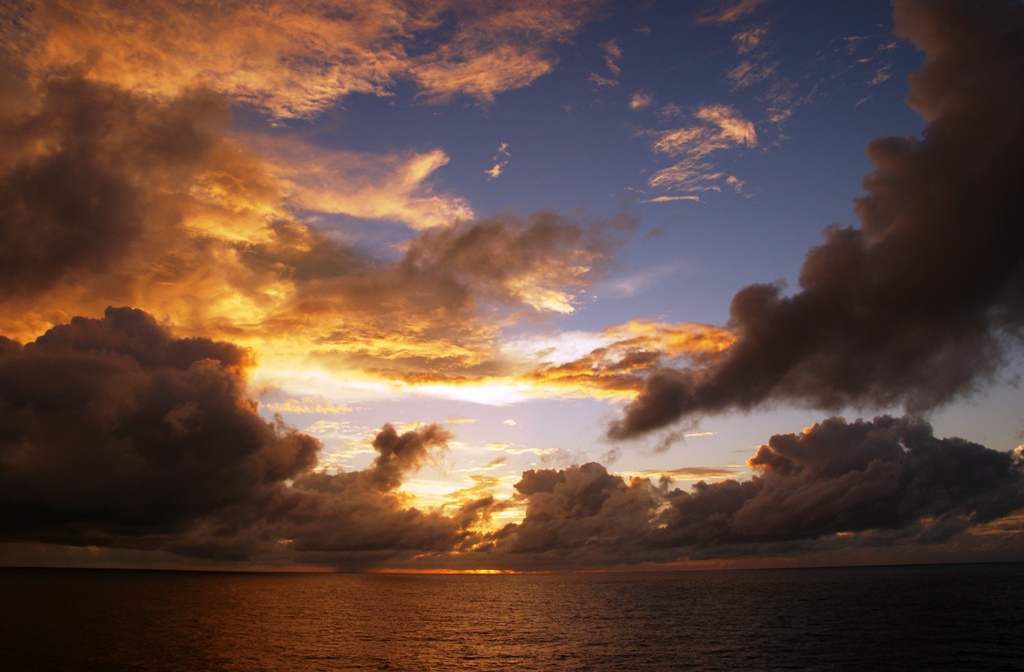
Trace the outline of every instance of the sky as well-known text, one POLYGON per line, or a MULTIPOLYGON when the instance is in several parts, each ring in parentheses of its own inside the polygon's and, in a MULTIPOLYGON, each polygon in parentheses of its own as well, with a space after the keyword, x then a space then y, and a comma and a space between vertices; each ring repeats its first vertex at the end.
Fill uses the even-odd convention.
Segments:
POLYGON ((792 566, 1024 560, 1024 357, 1024 218, 1018 167, 1024 146, 1024 6, 1017 0, 692 0, 520 0, 491 4, 454 0, 187 1, 7 0, 0 11, 0 565, 391 571, 530 571, 792 566))

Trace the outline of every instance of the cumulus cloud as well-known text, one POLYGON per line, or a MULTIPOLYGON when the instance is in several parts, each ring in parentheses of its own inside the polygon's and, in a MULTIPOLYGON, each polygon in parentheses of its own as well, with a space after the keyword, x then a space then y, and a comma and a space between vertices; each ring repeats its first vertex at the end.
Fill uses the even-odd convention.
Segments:
POLYGON ((690 493, 675 491, 667 496, 671 506, 661 516, 658 542, 676 545, 778 541, 816 538, 840 533, 909 528, 923 522, 933 540, 943 532, 957 534, 969 526, 1002 517, 1024 505, 1024 482, 1019 455, 994 451, 961 439, 936 439, 927 423, 911 418, 880 417, 874 420, 849 423, 835 417, 795 434, 775 435, 747 463, 760 474, 745 482, 727 480, 712 485, 700 484, 690 493))
POLYGON ((23 346, 6 339, 0 349, 0 536, 3 540, 159 550, 210 558, 293 560, 302 553, 335 551, 333 562, 345 564, 346 553, 450 549, 464 537, 456 519, 408 507, 398 489, 404 477, 445 446, 452 435, 438 425, 428 425, 401 434, 386 424, 372 441, 377 457, 366 470, 331 474, 315 471, 321 444, 312 437, 257 415, 257 404, 246 397, 245 369, 251 364, 248 353, 234 345, 202 338, 177 338, 143 311, 110 307, 102 320, 76 318, 23 346))
POLYGON ((627 438, 688 418, 733 410, 746 410, 771 401, 790 401, 821 408, 902 404, 911 411, 920 412, 968 394, 997 372, 1008 339, 1015 340, 1024 326, 1024 239, 1019 223, 1024 215, 1012 175, 1024 147, 1024 134, 1016 111, 1024 94, 1024 50, 1021 39, 1024 11, 1016 2, 976 3, 904 1, 894 4, 898 33, 915 41, 926 53, 924 68, 912 77, 908 103, 929 122, 921 138, 884 138, 871 142, 866 153, 877 169, 863 180, 865 195, 856 200, 860 228, 827 228, 824 243, 809 252, 801 271, 799 291, 787 296, 780 285, 758 284, 744 288, 732 299, 730 325, 738 341, 709 366, 659 370, 649 377, 639 397, 609 429, 610 437, 627 438))
POLYGON ((3 535, 7 538, 83 544, 104 544, 117 539, 182 532, 201 517, 242 501, 257 502, 273 488, 315 466, 319 445, 314 439, 258 417, 255 404, 244 399, 247 353, 233 345, 199 338, 176 339, 141 310, 108 309, 102 321, 80 318, 51 330, 23 348, 7 348, 0 359, 2 438, 3 535))
POLYGON ((281 309, 293 295, 295 282, 311 275, 336 274, 359 266, 357 256, 292 217, 279 169, 227 137, 231 116, 223 100, 208 91, 196 90, 167 101, 154 101, 106 84, 70 77, 51 79, 34 94, 35 105, 2 118, 2 134, 7 151, 0 166, 0 188, 8 195, 0 209, 4 282, 2 321, 5 332, 25 339, 68 319, 71 311, 97 315, 109 301, 140 306, 162 315, 171 315, 182 328, 217 329, 217 324, 241 318, 251 325, 281 309))
POLYGON ((648 530, 650 515, 656 504, 655 491, 646 479, 637 479, 627 485, 620 476, 611 474, 600 464, 588 463, 559 470, 549 469, 525 471, 514 487, 527 500, 526 515, 521 523, 508 525, 492 535, 493 551, 514 554, 537 554, 574 555, 577 562, 594 552, 594 546, 620 554, 635 553, 642 557, 644 551, 636 546, 648 530))
MULTIPOLYGON (((525 85, 554 62, 550 45, 571 35, 591 13, 591 2, 548 4, 525 0, 494 7, 392 1, 264 4, 156 2, 132 5, 91 0, 84 3, 26 2, 8 7, 0 125, 0 332, 25 342, 77 315, 99 316, 108 304, 136 306, 173 323, 179 333, 222 338, 259 349, 271 385, 301 360, 367 378, 405 379, 406 374, 473 374, 500 366, 491 361, 500 329, 525 315, 573 312, 583 291, 603 270, 629 221, 583 222, 553 213, 476 220, 469 202, 434 186, 448 158, 441 148, 373 154, 318 147, 281 129, 271 135, 232 132, 231 105, 248 104, 273 117, 309 117, 352 92, 386 96, 396 80, 419 81, 421 94, 431 100, 466 94, 485 100, 510 87, 525 85), (333 228, 342 217, 401 223, 425 234, 401 241, 381 260, 333 228), (481 68, 481 79, 446 76, 449 69, 481 68)), ((504 142, 495 157, 503 169, 509 153, 504 142)), ((317 393, 305 386, 295 392, 299 398, 317 393)), ((284 399, 280 408, 302 407, 284 399)))
POLYGON ((879 418, 849 423, 833 417, 796 434, 774 435, 746 464, 758 473, 746 481, 730 478, 730 469, 706 469, 705 474, 723 479, 713 484, 700 481, 689 491, 669 488, 673 477, 699 475, 701 470, 667 470, 655 485, 646 477, 623 478, 594 463, 564 468, 526 471, 515 488, 526 501, 526 518, 490 534, 485 550, 497 559, 507 554, 524 565, 543 566, 568 561, 583 565, 767 555, 783 552, 822 552, 834 548, 909 543, 969 543, 970 536, 1024 506, 1024 464, 1019 453, 1001 453, 957 438, 936 439, 927 423, 915 418, 879 418))

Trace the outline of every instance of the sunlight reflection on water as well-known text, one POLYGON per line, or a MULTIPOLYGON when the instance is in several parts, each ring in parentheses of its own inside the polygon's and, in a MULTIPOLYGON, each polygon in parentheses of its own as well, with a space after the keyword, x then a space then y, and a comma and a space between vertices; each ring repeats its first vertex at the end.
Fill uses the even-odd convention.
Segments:
POLYGON ((147 670, 666 670, 895 670, 1014 669, 1024 657, 1019 631, 1024 622, 1024 564, 931 567, 627 574, 457 576, 429 575, 263 575, 69 570, 0 570, 0 657, 6 669, 147 670))

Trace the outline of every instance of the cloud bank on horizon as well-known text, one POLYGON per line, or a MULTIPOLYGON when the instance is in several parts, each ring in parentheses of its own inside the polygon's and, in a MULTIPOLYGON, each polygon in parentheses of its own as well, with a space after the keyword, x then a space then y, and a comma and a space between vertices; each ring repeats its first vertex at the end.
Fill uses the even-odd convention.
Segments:
MULTIPOLYGON (((895 1, 896 32, 926 52, 907 101, 929 123, 921 138, 882 138, 867 148, 875 167, 857 204, 860 228, 829 228, 824 243, 808 252, 796 294, 765 283, 737 292, 726 327, 636 320, 591 335, 592 348, 553 360, 548 350, 516 353, 500 336, 503 328, 576 310, 584 293, 614 266, 614 253, 637 225, 636 217, 598 218, 550 212, 477 217, 466 199, 437 190, 430 177, 449 159, 440 148, 383 155, 322 149, 289 135, 260 137, 232 132, 232 105, 244 105, 276 120, 312 119, 351 95, 391 96, 398 84, 411 84, 423 105, 442 105, 460 97, 487 105, 500 93, 528 86, 556 66, 555 48, 608 9, 608 3, 518 1, 487 10, 457 2, 287 3, 256 11, 244 3, 118 5, 47 0, 6 6, 0 91, 0 400, 0 552, 16 558, 19 549, 99 548, 112 561, 140 562, 148 554, 264 566, 540 569, 767 558, 866 562, 895 552, 919 560, 1024 557, 1013 514, 1024 508, 1024 456, 938 436, 918 414, 975 391, 990 379, 1024 328, 1024 219, 1014 167, 1024 148, 1024 8, 1017 2, 895 1), (326 470, 318 439, 260 414, 249 383, 257 361, 301 355, 350 376, 413 386, 511 380, 555 395, 627 400, 623 415, 608 426, 611 439, 630 439, 708 415, 784 402, 824 409, 902 405, 913 415, 852 421, 832 417, 797 434, 776 434, 746 462, 755 475, 680 489, 670 479, 615 475, 595 462, 523 472, 510 498, 496 496, 484 478, 437 509, 419 508, 401 487, 424 464, 442 457, 456 435, 439 424, 381 428, 369 444, 374 462, 362 470, 326 470), (415 234, 383 259, 317 225, 317 215, 336 214, 402 224, 415 234), (503 510, 523 509, 519 522, 497 523, 503 510)), ((738 178, 715 174, 708 157, 721 149, 758 146, 756 126, 727 105, 707 105, 679 128, 654 134, 654 149, 678 162, 648 180, 682 189, 744 188, 738 178)), ((756 13, 765 0, 711 3, 693 21, 718 26, 756 13)), ((615 86, 624 53, 614 40, 601 44, 608 74, 597 86, 615 86)), ((737 40, 741 55, 755 53, 759 36, 737 40)), ((737 87, 754 83, 750 69, 736 76, 737 87)))

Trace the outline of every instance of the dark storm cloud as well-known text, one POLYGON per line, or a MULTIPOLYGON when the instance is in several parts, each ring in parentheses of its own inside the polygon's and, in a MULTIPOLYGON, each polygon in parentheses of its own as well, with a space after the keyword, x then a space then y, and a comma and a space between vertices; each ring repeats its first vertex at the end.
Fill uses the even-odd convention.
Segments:
POLYGON ((635 479, 628 484, 621 476, 608 473, 605 467, 596 462, 559 470, 550 469, 525 471, 515 488, 527 501, 526 514, 521 523, 508 525, 490 536, 486 551, 498 555, 505 553, 523 557, 518 561, 528 564, 537 563, 537 556, 553 556, 571 564, 608 564, 648 559, 649 553, 645 539, 650 535, 650 521, 658 500, 655 489, 647 479, 635 479))
POLYGON ((691 493, 675 491, 666 495, 670 506, 660 517, 656 543, 675 546, 812 539, 836 533, 902 529, 920 523, 936 530, 945 527, 958 532, 972 524, 989 522, 1024 506, 1024 476, 1019 455, 994 451, 962 439, 934 437, 929 424, 910 418, 879 417, 874 420, 849 423, 839 418, 831 418, 798 434, 774 435, 747 463, 761 473, 746 481, 728 480, 713 484, 699 483, 691 493))
POLYGON ((238 501, 258 498, 264 489, 313 467, 319 447, 315 440, 261 419, 243 395, 245 352, 231 345, 202 339, 174 339, 145 312, 129 309, 108 309, 103 320, 75 319, 17 350, 7 349, 0 359, 0 522, 4 537, 84 544, 116 537, 180 532, 196 518, 238 501))
MULTIPOLYGON (((301 551, 358 551, 447 550, 466 537, 456 519, 408 508, 406 501, 394 492, 404 475, 419 468, 432 452, 444 448, 451 435, 435 424, 400 434, 386 424, 372 442, 379 456, 367 470, 335 474, 315 473, 320 444, 313 438, 258 416, 256 404, 246 398, 244 367, 249 364, 247 352, 231 344, 199 338, 175 338, 143 311, 110 307, 102 320, 76 318, 22 347, 7 339, 0 340, 0 540, 168 550, 188 555, 223 559, 282 558, 301 551)), ((470 511, 463 518, 468 525, 475 515, 470 511)))
POLYGON ((840 418, 830 418, 798 434, 775 434, 747 463, 759 473, 748 480, 727 479, 713 484, 698 482, 691 491, 669 490, 665 478, 657 488, 646 479, 625 480, 594 463, 558 470, 527 471, 515 487, 528 503, 523 523, 509 525, 491 536, 488 553, 522 555, 521 562, 541 564, 554 557, 582 565, 674 560, 680 557, 719 558, 826 551, 844 545, 854 548, 899 543, 935 543, 961 540, 963 532, 1004 517, 1024 506, 1024 466, 1020 453, 1001 453, 958 438, 935 438, 928 423, 912 418, 879 417, 873 421, 847 422, 840 418))
POLYGON ((379 455, 368 469, 334 474, 306 469, 289 483, 277 482, 272 488, 196 521, 193 526, 159 547, 186 556, 219 560, 240 560, 274 564, 287 563, 313 564, 356 569, 366 568, 393 559, 424 552, 445 553, 457 548, 472 536, 465 528, 475 522, 479 508, 467 507, 450 516, 438 511, 424 511, 408 506, 408 496, 393 491, 401 484, 401 475, 419 468, 433 450, 445 449, 450 434, 435 424, 398 434, 391 425, 385 425, 372 442, 379 455))
POLYGON ((921 138, 882 138, 868 145, 868 156, 877 169, 863 180, 866 194, 855 201, 862 228, 829 228, 825 243, 809 252, 800 275, 800 291, 787 297, 779 285, 759 284, 746 287, 732 299, 730 324, 738 340, 719 360, 704 368, 663 369, 649 376, 640 395, 608 430, 613 439, 634 437, 687 417, 751 408, 770 401, 794 401, 821 408, 901 404, 915 413, 952 400, 990 379, 1002 360, 1006 339, 1024 328, 1024 202, 1020 197, 1019 161, 1024 152, 1024 6, 1007 0, 988 2, 904 0, 894 3, 898 34, 910 38, 927 53, 923 69, 912 77, 908 103, 929 122, 921 138))
POLYGON ((392 490, 399 486, 405 473, 419 469, 428 457, 432 449, 445 448, 453 435, 437 424, 432 424, 400 435, 391 424, 386 424, 373 440, 373 447, 379 453, 370 468, 363 472, 376 489, 392 490))

